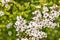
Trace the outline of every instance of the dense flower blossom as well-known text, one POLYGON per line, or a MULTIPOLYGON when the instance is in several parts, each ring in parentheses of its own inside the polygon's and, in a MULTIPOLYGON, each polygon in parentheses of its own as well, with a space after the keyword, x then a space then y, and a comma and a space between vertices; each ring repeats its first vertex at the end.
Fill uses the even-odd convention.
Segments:
MULTIPOLYGON (((26 20, 24 20, 21 16, 17 16, 17 20, 15 24, 16 31, 19 33, 17 34, 18 36, 20 31, 21 32, 25 31, 25 32, 27 36, 31 36, 32 37, 31 40, 38 40, 44 38, 48 37, 47 36, 47 33, 44 32, 40 30, 40 29, 48 27, 49 28, 50 28, 54 29, 57 25, 57 23, 53 22, 55 19, 56 18, 58 18, 60 14, 59 11, 56 11, 55 8, 59 6, 56 5, 53 5, 52 7, 53 9, 50 8, 50 12, 48 12, 49 10, 47 6, 43 6, 43 11, 41 13, 40 10, 36 10, 33 12, 32 13, 33 16, 32 21, 29 22, 27 26, 26 24, 26 20), (42 16, 42 14, 43 14, 43 15, 42 16)), ((23 38, 20 40, 29 40, 27 38, 23 38)), ((37 6, 35 7, 39 8, 41 7, 37 6)))
POLYGON ((25 30, 27 27, 26 22, 21 16, 17 16, 17 20, 15 24, 16 31, 20 31, 18 30, 22 31, 26 31, 25 30))
POLYGON ((8 3, 12 1, 10 0, 2 0, 3 1, 1 1, 3 5, 4 3, 4 7, 8 8, 9 3, 8 5, 8 3))
POLYGON ((45 37, 46 39, 47 35, 47 34, 43 32, 38 30, 39 29, 33 28, 26 30, 27 35, 40 38, 40 39, 45 37))

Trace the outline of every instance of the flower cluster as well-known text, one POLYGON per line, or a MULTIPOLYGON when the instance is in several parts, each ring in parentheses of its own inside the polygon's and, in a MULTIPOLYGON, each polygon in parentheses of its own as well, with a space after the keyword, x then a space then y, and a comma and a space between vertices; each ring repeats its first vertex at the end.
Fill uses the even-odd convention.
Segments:
POLYGON ((21 16, 17 16, 17 20, 14 27, 16 28, 17 34, 16 36, 20 35, 19 34, 19 32, 22 32, 26 30, 27 28, 26 22, 21 16))
POLYGON ((41 39, 44 38, 48 37, 46 36, 48 35, 44 32, 38 30, 40 29, 32 28, 27 30, 26 29, 26 34, 33 37, 41 39))
POLYGON ((20 31, 18 30, 22 31, 26 31, 25 30, 27 27, 26 22, 21 16, 17 16, 17 20, 15 24, 16 26, 15 25, 16 31, 20 31))
MULTIPOLYGON (((60 11, 57 11, 56 7, 57 8, 59 7, 56 5, 54 5, 48 9, 48 7, 47 6, 43 6, 43 9, 42 14, 39 9, 33 12, 32 11, 33 17, 32 19, 34 19, 27 24, 29 25, 26 25, 26 21, 20 16, 17 16, 17 20, 15 24, 16 31, 19 33, 20 32, 21 32, 25 31, 26 35, 32 37, 31 40, 38 40, 44 38, 48 37, 47 36, 47 34, 46 33, 41 31, 40 29, 47 27, 49 28, 53 28, 54 29, 57 25, 58 24, 54 22, 55 18, 58 18, 60 14, 60 11), (50 9, 50 10, 49 11, 49 9, 50 9)), ((29 40, 26 38, 27 39, 24 38, 20 39, 23 40, 29 40)), ((42 7, 36 6, 36 8, 40 8, 42 7)), ((58 8, 58 10, 59 10, 59 9, 58 8)))
POLYGON ((1 0, 2 4, 4 4, 7 9, 7 7, 9 2, 11 2, 11 0, 2 0, 2 2, 1 0))
POLYGON ((10 2, 10 0, 2 0, 2 3, 6 3, 10 2))

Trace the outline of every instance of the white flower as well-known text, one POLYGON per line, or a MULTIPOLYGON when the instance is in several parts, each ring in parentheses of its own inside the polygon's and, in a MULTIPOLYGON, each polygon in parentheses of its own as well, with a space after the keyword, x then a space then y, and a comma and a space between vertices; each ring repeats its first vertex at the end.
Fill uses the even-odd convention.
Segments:
POLYGON ((50 6, 50 9, 56 9, 58 6, 54 4, 51 8, 50 6))
POLYGON ((35 33, 38 33, 38 30, 34 28, 29 28, 31 29, 26 30, 26 34, 30 36, 36 37, 39 36, 35 33))
POLYGON ((0 16, 3 16, 4 14, 4 12, 2 11, 0 11, 0 16))
POLYGON ((13 24, 13 23, 10 22, 10 24, 9 22, 6 26, 8 30, 13 24))
POLYGON ((59 16, 59 12, 58 12, 54 10, 52 10, 51 13, 53 16, 57 18, 59 16))
POLYGON ((19 31, 19 27, 16 27, 16 31, 19 31))
POLYGON ((42 29, 43 25, 43 22, 41 21, 37 23, 38 25, 36 26, 40 29, 42 29))
POLYGON ((29 24, 29 28, 30 26, 32 28, 37 26, 37 23, 35 22, 30 22, 29 24))
POLYGON ((40 31, 38 30, 32 30, 31 33, 32 36, 37 37, 38 37, 38 34, 36 34, 40 31))
POLYGON ((12 34, 12 32, 10 31, 8 31, 8 35, 11 36, 12 34))
POLYGON ((50 20, 54 20, 54 18, 55 18, 53 14, 50 14, 49 17, 50 20))
POLYGON ((43 17, 42 16, 41 13, 38 13, 37 16, 39 18, 43 17))
POLYGON ((43 6, 43 11, 47 12, 48 11, 49 11, 47 7, 45 6, 43 6))
POLYGON ((31 13, 34 15, 34 14, 37 15, 35 14, 40 14, 40 12, 41 11, 37 10, 31 13))
POLYGON ((26 21, 20 16, 17 16, 17 20, 15 24, 16 31, 19 31, 20 29, 20 32, 26 31, 24 30, 27 29, 26 21))
POLYGON ((49 17, 49 14, 48 13, 44 13, 43 16, 45 18, 49 17))
POLYGON ((21 16, 17 16, 17 21, 22 21, 23 19, 21 16))
POLYGON ((35 11, 31 14, 35 15, 32 19, 36 22, 40 21, 42 17, 41 12, 38 10, 35 11))
POLYGON ((26 35, 32 36, 31 33, 31 29, 28 29, 24 32, 28 34, 26 35))
POLYGON ((50 14, 57 12, 54 10, 49 11, 52 13, 50 14))
POLYGON ((50 22, 49 23, 48 27, 51 28, 53 28, 54 29, 56 25, 56 23, 50 22))
POLYGON ((7 3, 11 1, 12 0, 2 0, 2 3, 7 3))
POLYGON ((44 27, 44 28, 48 25, 49 19, 46 19, 42 21, 44 23, 42 23, 44 27))
POLYGON ((37 20, 39 19, 36 17, 31 18, 36 21, 37 20))
POLYGON ((42 38, 46 38, 47 36, 48 35, 44 32, 40 31, 38 34, 39 38, 41 39, 42 38))
POLYGON ((26 38, 21 38, 21 40, 29 40, 26 38))
POLYGON ((50 15, 49 16, 50 19, 53 19, 59 17, 60 13, 54 10, 52 10, 50 15))

